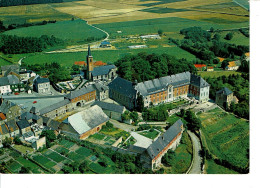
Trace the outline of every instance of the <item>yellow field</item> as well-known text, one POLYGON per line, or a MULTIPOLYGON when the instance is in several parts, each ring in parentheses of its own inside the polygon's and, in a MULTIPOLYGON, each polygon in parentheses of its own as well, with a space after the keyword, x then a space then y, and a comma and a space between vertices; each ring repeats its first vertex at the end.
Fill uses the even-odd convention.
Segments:
POLYGON ((53 19, 60 20, 64 20, 71 19, 71 17, 77 17, 88 21, 92 24, 108 23, 149 19, 172 17, 177 17, 197 20, 213 18, 236 21, 238 20, 241 22, 248 21, 248 17, 238 16, 236 15, 249 15, 248 11, 236 5, 231 7, 223 5, 223 9, 221 3, 231 3, 233 0, 189 0, 162 4, 158 4, 151 6, 146 6, 143 4, 156 3, 161 1, 150 1, 128 0, 85 0, 83 1, 78 1, 52 4, 34 5, 7 7, 0 8, 0 20, 14 22, 20 18, 24 22, 34 22, 53 19), (174 10, 171 12, 161 13, 150 11, 143 11, 144 9, 148 10, 152 8, 162 9, 169 8, 174 10), (176 9, 180 9, 185 11, 173 11, 176 9), (213 8, 215 4, 217 8, 213 8))

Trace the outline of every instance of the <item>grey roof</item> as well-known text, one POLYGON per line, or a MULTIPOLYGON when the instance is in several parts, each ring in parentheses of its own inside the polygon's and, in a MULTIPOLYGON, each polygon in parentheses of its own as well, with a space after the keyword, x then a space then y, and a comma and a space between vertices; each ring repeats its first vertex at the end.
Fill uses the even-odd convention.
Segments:
POLYGON ((12 102, 5 99, 4 100, 0 107, 0 112, 4 112, 2 113, 7 114, 10 108, 14 106, 18 106, 16 104, 12 102))
POLYGON ((21 119, 28 120, 34 119, 33 118, 33 114, 28 112, 23 112, 25 113, 21 114, 21 119))
POLYGON ((122 114, 124 111, 125 107, 123 106, 111 103, 104 102, 100 101, 95 101, 91 106, 97 105, 103 109, 103 110, 107 110, 117 112, 122 114))
POLYGON ((18 127, 15 120, 13 119, 14 120, 10 120, 5 123, 7 124, 10 131, 11 132, 13 132, 20 129, 18 127))
POLYGON ((41 116, 43 120, 43 124, 47 126, 48 126, 52 119, 44 116, 41 116))
POLYGON ((147 148, 147 152, 151 159, 155 158, 174 138, 182 131, 181 126, 183 124, 180 118, 179 120, 174 123, 169 129, 154 142, 147 148))
POLYGON ((38 77, 33 81, 36 81, 34 82, 38 84, 43 83, 47 83, 51 81, 47 78, 42 78, 38 77))
POLYGON ((74 129, 80 135, 88 131, 109 120, 109 118, 102 110, 99 106, 95 105, 83 111, 77 113, 73 115, 68 117, 68 121, 69 123, 74 129))
POLYGON ((8 78, 7 77, 4 77, 0 78, 0 86, 5 86, 10 85, 9 82, 8 78))
POLYGON ((93 85, 97 91, 98 90, 100 92, 104 91, 109 90, 109 87, 105 85, 98 83, 97 83, 93 84, 93 85))
POLYGON ((191 81, 190 79, 191 84, 197 86, 201 88, 209 86, 209 85, 202 77, 195 75, 191 74, 191 81))
POLYGON ((39 109, 33 106, 32 107, 30 110, 30 113, 37 114, 35 113, 39 113, 39 109))
POLYGON ((7 71, 9 69, 15 70, 19 70, 19 65, 4 65, 2 66, 1 67, 2 72, 3 71, 7 71))
POLYGON ((225 87, 215 93, 219 94, 222 93, 225 95, 229 95, 233 93, 231 90, 225 87))
POLYGON ((106 45, 111 43, 108 41, 103 41, 102 40, 101 45, 106 45))
POLYGON ((20 129, 23 129, 29 127, 30 125, 28 121, 24 119, 17 121, 17 124, 20 129))
POLYGON ((70 99, 70 100, 83 95, 89 93, 96 90, 95 89, 93 86, 94 85, 90 85, 88 86, 78 90, 72 91, 65 97, 69 99, 70 99))
POLYGON ((63 101, 53 104, 44 108, 40 110, 40 114, 42 115, 57 109, 70 103, 71 102, 67 99, 64 99, 63 101))
POLYGON ((0 124, 0 134, 4 135, 9 133, 8 126, 7 128, 6 124, 2 124, 1 126, 0 124))
POLYGON ((92 70, 94 71, 91 71, 92 76, 107 75, 111 69, 113 69, 117 67, 114 65, 104 65, 106 66, 102 66, 96 67, 92 70))
POLYGON ((24 139, 25 138, 29 138, 35 135, 34 134, 32 131, 30 131, 23 134, 24 139))
POLYGON ((59 125, 62 123, 54 120, 51 120, 49 124, 47 126, 49 129, 54 130, 58 130, 59 129, 59 125))
POLYGON ((129 81, 119 77, 116 77, 112 82, 108 84, 108 86, 109 88, 114 90, 121 94, 126 96, 130 98, 134 98, 136 97, 136 93, 137 93, 132 82, 129 81))
POLYGON ((19 84, 20 82, 18 77, 14 75, 8 75, 7 77, 10 85, 19 84))
POLYGON ((185 72, 181 73, 174 75, 162 77, 158 79, 149 80, 144 82, 138 83, 135 88, 138 92, 140 92, 142 96, 146 96, 151 94, 156 93, 160 91, 163 91, 167 89, 168 85, 172 85, 174 87, 178 87, 184 85, 186 85, 190 83, 190 72, 185 72))

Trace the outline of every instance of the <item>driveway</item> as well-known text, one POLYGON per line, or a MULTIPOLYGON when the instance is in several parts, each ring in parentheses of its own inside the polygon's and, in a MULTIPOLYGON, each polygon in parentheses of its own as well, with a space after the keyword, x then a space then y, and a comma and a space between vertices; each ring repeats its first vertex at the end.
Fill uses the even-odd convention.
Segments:
POLYGON ((192 141, 193 147, 193 162, 190 169, 188 170, 188 174, 199 174, 203 173, 201 171, 201 167, 202 159, 199 155, 199 152, 201 149, 200 141, 198 137, 193 133, 189 131, 188 132, 189 136, 190 135, 192 141))

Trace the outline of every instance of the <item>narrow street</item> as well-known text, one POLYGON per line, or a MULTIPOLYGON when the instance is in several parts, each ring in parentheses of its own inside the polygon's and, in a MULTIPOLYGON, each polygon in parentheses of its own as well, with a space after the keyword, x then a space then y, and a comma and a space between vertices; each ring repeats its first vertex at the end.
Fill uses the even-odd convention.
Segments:
POLYGON ((200 174, 202 173, 201 168, 202 159, 199 154, 199 152, 201 149, 200 141, 198 137, 193 133, 189 131, 188 130, 188 134, 190 135, 192 141, 193 147, 193 161, 191 165, 191 167, 188 171, 187 173, 190 174, 200 174))

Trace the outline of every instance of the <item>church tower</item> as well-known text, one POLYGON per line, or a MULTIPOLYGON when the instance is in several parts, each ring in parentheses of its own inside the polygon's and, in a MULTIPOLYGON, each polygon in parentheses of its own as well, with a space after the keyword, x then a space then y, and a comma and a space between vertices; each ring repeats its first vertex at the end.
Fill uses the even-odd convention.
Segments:
POLYGON ((88 53, 86 59, 86 61, 87 67, 85 67, 86 71, 85 72, 85 78, 90 80, 91 78, 91 73, 89 72, 93 71, 94 67, 93 62, 94 64, 93 60, 93 56, 91 54, 90 45, 88 45, 88 53))

